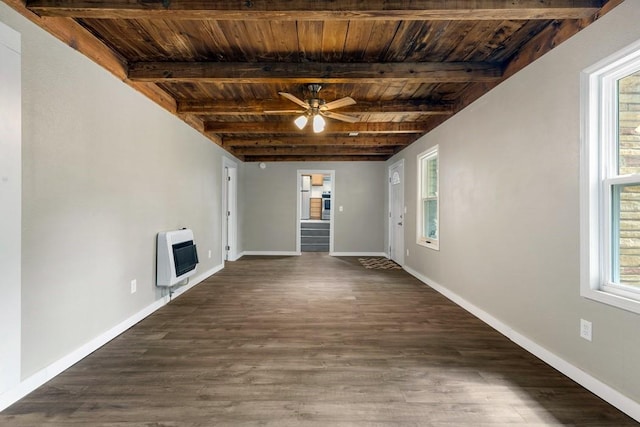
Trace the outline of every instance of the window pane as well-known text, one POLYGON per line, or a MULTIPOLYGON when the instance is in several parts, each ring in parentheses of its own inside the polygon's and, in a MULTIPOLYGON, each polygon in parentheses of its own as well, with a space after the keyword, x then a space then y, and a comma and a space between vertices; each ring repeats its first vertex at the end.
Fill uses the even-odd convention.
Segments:
POLYGON ((433 157, 428 159, 427 172, 428 178, 428 182, 427 193, 426 197, 436 197, 437 193, 437 157, 433 157))
POLYGON ((422 183, 422 198, 432 198, 437 196, 437 156, 430 156, 432 157, 425 158, 421 160, 421 166, 423 182, 422 183))
POLYGON ((421 161, 421 175, 422 183, 421 198, 427 198, 428 196, 429 181, 428 166, 429 159, 424 157, 421 161))
POLYGON ((640 184, 626 185, 614 186, 613 190, 612 223, 612 282, 640 288, 640 184))
POLYGON ((439 209, 438 190, 439 186, 438 179, 438 146, 435 146, 418 156, 418 182, 419 190, 417 220, 417 243, 435 250, 439 250, 439 224, 438 213, 439 209))
POLYGON ((618 113, 619 118, 618 127, 618 173, 622 175, 640 173, 640 71, 638 71, 618 81, 618 113))
POLYGON ((423 232, 423 236, 430 239, 438 239, 437 228, 438 223, 437 214, 438 211, 437 206, 437 199, 423 200, 423 212, 424 216, 423 223, 424 228, 423 232))

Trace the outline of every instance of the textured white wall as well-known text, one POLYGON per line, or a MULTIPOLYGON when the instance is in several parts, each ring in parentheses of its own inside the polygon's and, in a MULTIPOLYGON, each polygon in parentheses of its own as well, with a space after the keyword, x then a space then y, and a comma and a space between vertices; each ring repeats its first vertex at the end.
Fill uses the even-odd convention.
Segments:
POLYGON ((222 150, 182 122, 157 106, 69 47, 63 44, 0 3, 0 20, 22 33, 23 124, 22 377, 27 377, 63 357, 161 298, 163 291, 155 288, 155 238, 159 231, 188 227, 193 229, 200 256, 199 272, 204 272, 221 264, 221 198, 222 150), (130 294, 131 279, 137 279, 137 293, 130 294), (209 249, 213 252, 211 260, 206 256, 209 249))
POLYGON ((580 74, 583 69, 640 38, 640 2, 628 1, 508 80, 391 160, 406 158, 406 203, 409 209, 405 239, 411 255, 405 259, 407 265, 452 291, 530 339, 634 400, 640 403, 640 372, 637 368, 640 357, 640 316, 582 298, 579 293, 579 244, 580 74), (436 144, 440 146, 441 235, 439 252, 416 245, 416 154, 436 144), (582 317, 593 322, 593 343, 579 338, 579 321, 582 317))
POLYGON ((20 289, 21 267, 21 92, 21 53, 20 34, 0 22, 0 237, 0 321, 0 395, 20 382, 20 356, 21 304, 20 289))

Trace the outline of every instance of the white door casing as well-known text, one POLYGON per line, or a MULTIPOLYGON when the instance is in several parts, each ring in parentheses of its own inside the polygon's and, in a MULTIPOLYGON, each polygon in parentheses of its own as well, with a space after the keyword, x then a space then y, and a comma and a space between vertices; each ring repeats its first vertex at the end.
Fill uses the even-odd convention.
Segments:
POLYGON ((389 257, 398 264, 404 265, 404 207, 404 159, 389 167, 389 248, 389 257))

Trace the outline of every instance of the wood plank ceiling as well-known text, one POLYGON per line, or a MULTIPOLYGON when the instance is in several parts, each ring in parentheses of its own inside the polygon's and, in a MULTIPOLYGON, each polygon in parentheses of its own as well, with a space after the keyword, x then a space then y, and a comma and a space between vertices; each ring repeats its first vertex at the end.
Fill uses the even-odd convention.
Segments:
POLYGON ((2 0, 63 41, 71 45, 244 161, 386 160, 504 80, 622 2, 618 0, 254 0, 233 1, 207 0, 2 0), (303 100, 309 98, 308 84, 321 83, 320 97, 328 102, 350 96, 357 102, 334 111, 358 118, 354 124, 328 118, 324 133, 313 134, 309 125, 301 132, 293 122, 303 108, 278 94, 285 91, 303 100), (287 113, 264 113, 284 109, 287 113))

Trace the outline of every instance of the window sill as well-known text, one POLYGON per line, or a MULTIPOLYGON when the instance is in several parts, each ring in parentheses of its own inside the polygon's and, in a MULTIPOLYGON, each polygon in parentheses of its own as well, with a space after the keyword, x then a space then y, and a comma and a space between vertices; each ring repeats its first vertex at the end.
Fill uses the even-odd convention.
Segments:
POLYGON ((439 251, 439 241, 437 240, 418 240, 416 243, 420 246, 426 247, 433 250, 439 251))
POLYGON ((615 307, 621 309, 638 314, 640 314, 640 301, 638 300, 618 295, 601 290, 588 288, 589 289, 581 288, 581 296, 589 299, 615 307))

